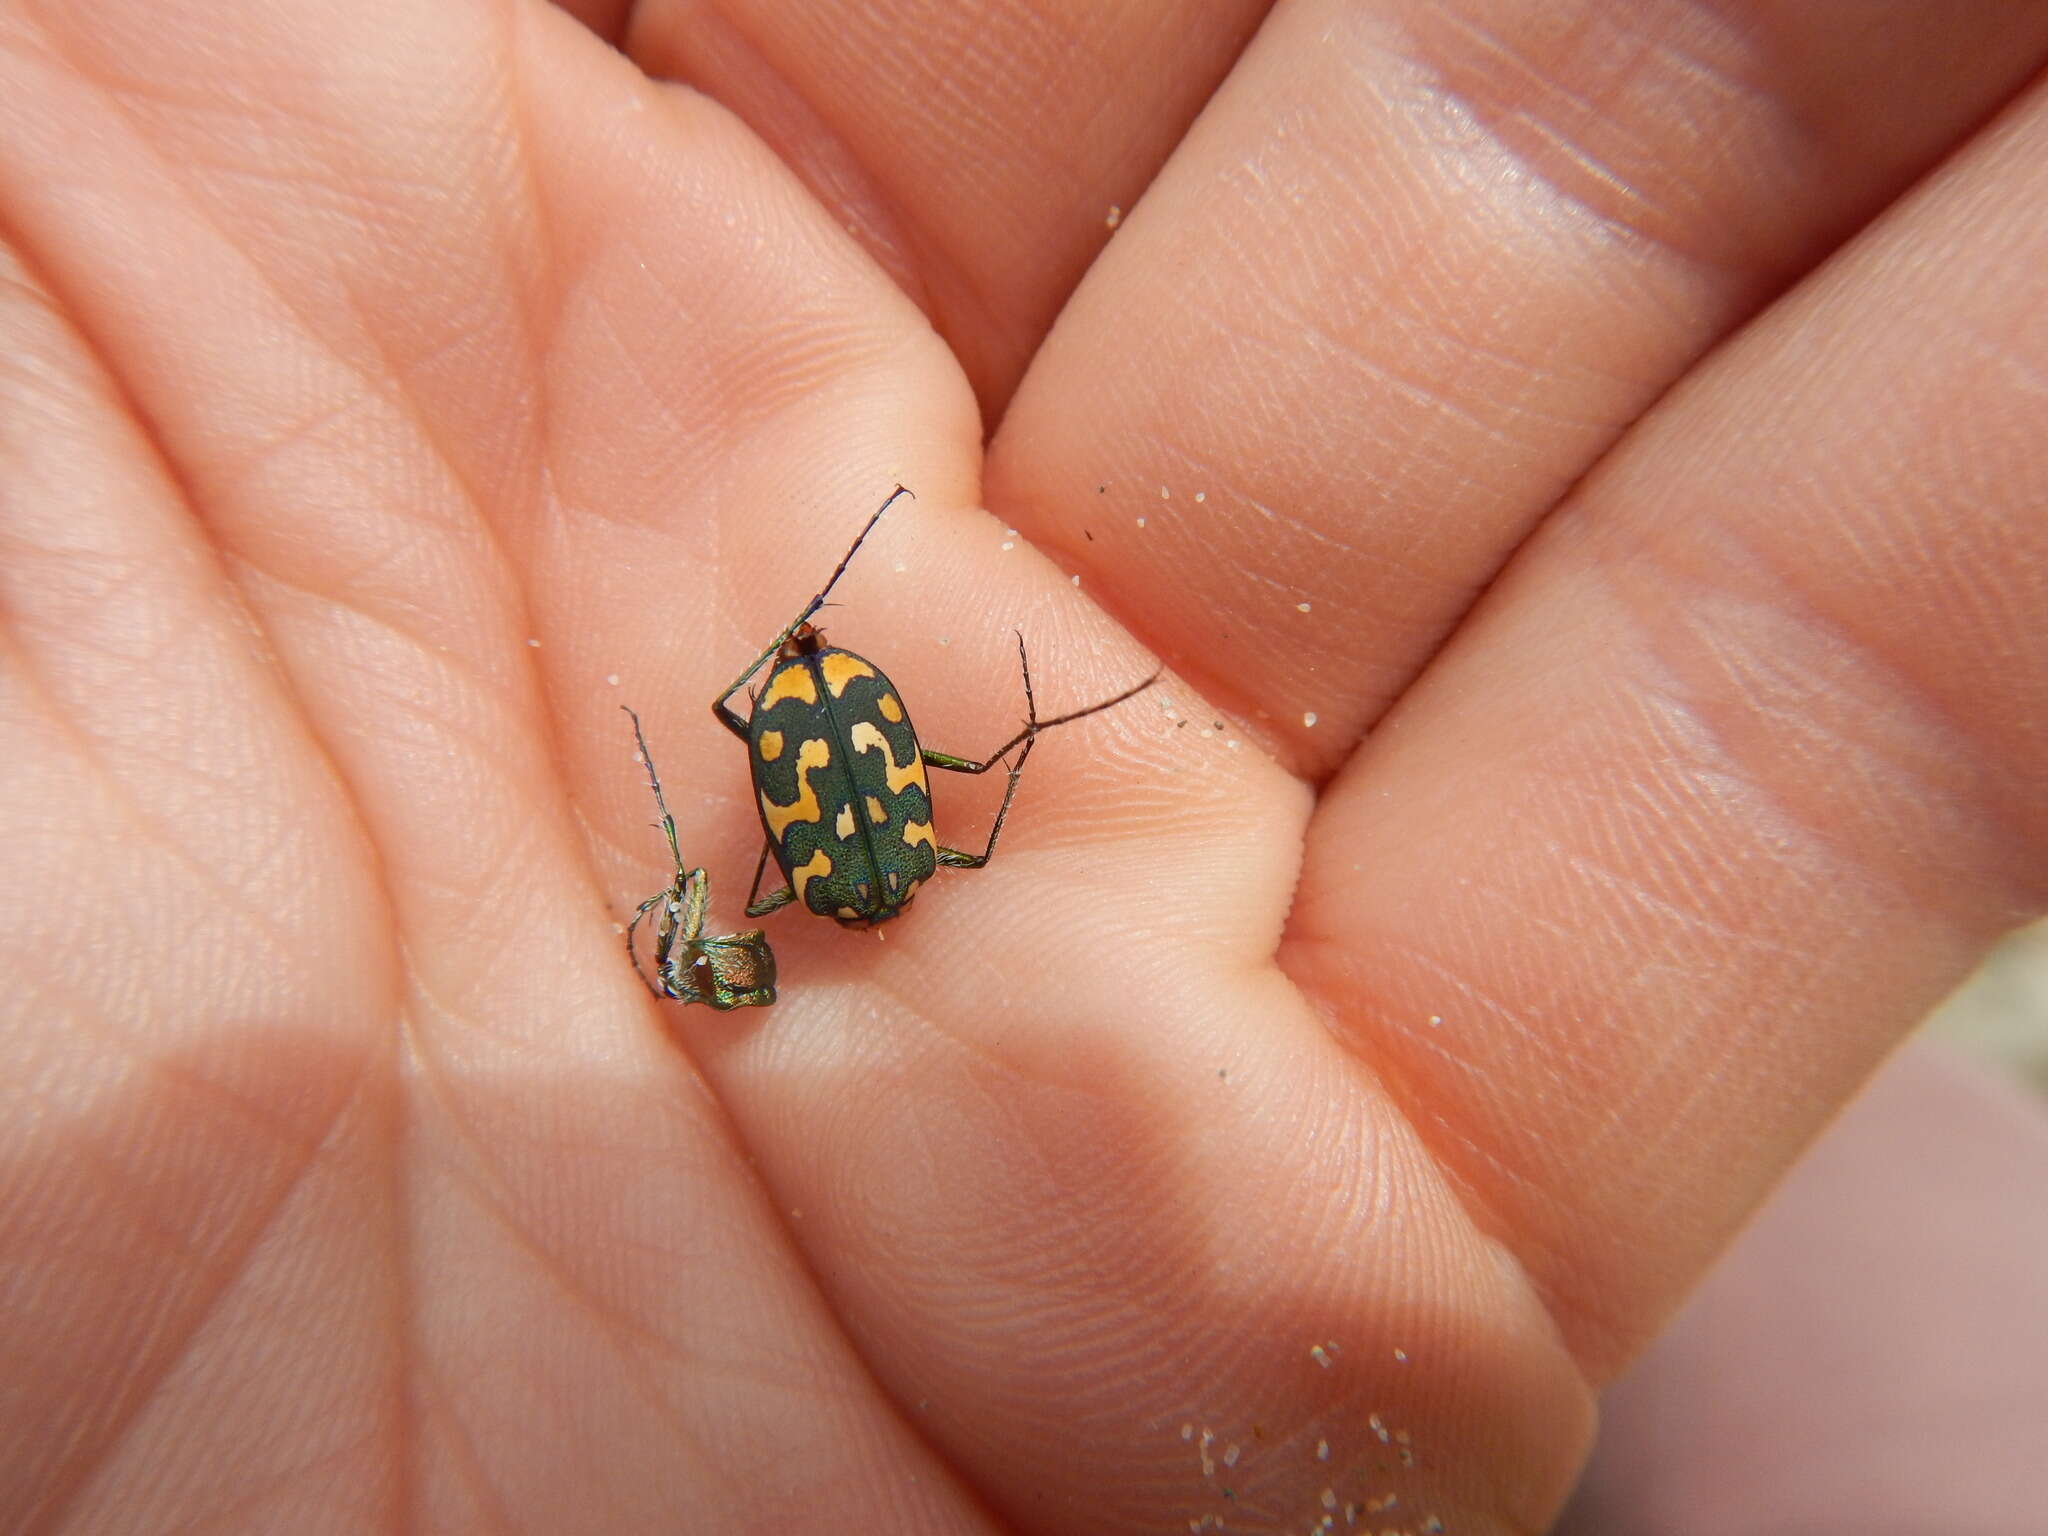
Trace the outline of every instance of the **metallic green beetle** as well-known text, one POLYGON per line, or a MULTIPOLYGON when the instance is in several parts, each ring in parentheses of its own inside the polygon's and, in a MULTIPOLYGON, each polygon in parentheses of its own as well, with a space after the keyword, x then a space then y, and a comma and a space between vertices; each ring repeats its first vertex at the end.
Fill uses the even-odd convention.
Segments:
POLYGON ((758 918, 793 902, 852 927, 877 925, 900 914, 938 867, 980 868, 991 859, 1025 762, 1040 732, 1121 703, 1157 681, 1158 673, 1115 697, 1049 720, 1037 719, 1021 634, 1019 644, 1028 722, 1018 734, 979 761, 923 749, 897 691, 878 667, 855 653, 828 645, 810 622, 874 526, 906 490, 899 485, 870 518, 822 589, 713 704, 715 718, 748 744, 752 781, 766 839, 745 913, 758 918), (1001 764, 1008 781, 984 851, 974 854, 944 846, 936 840, 927 767, 977 775, 1001 764), (772 661, 747 719, 730 709, 731 698, 772 661), (759 883, 771 855, 789 883, 762 897, 759 883), (1014 765, 1007 755, 1022 746, 1014 765))
POLYGON ((704 868, 687 870, 680 854, 676 826, 668 810, 637 713, 626 707, 661 816, 661 824, 674 860, 674 878, 667 888, 641 903, 627 929, 626 944, 636 972, 657 997, 704 1004, 721 1011, 744 1006, 764 1006, 776 1000, 777 963, 761 929, 710 937, 702 934, 709 901, 709 879, 704 868), (634 942, 637 926, 656 907, 655 970, 659 985, 642 970, 634 942))

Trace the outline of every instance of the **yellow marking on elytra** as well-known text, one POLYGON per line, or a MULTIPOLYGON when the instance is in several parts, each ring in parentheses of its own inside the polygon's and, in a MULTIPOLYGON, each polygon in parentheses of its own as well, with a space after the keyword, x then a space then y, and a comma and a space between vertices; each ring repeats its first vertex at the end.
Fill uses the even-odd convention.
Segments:
POLYGON ((782 732, 774 730, 764 730, 758 739, 757 748, 762 761, 774 761, 780 757, 784 744, 784 737, 782 732))
POLYGON ((928 822, 921 823, 911 822, 906 824, 903 833, 903 841, 906 846, 914 846, 921 842, 936 849, 935 836, 932 823, 928 822))
POLYGON ((831 873, 833 866, 830 858, 823 849, 818 849, 806 864, 791 871, 791 882, 794 895, 799 903, 803 902, 806 889, 812 879, 831 873))
POLYGON ((900 723, 904 717, 900 704, 893 693, 884 693, 877 702, 878 711, 891 723, 900 723))
POLYGON ((897 889, 901 878, 897 871, 892 870, 887 873, 887 884, 889 889, 893 894, 897 889))
POLYGON ((798 797, 788 806, 778 805, 763 791, 760 800, 765 825, 772 841, 780 844, 786 829, 793 822, 815 822, 821 819, 822 809, 816 793, 809 781, 809 772, 824 767, 830 762, 830 747, 822 737, 811 737, 804 740, 799 749, 797 763, 798 797))
POLYGON ((888 814, 876 797, 870 795, 865 797, 866 808, 871 819, 876 824, 884 824, 888 819, 888 814))
POLYGON ((835 821, 835 835, 843 840, 850 838, 855 831, 856 819, 853 807, 850 803, 841 806, 835 821))
POLYGON ((907 786, 914 785, 928 792, 925 768, 920 757, 913 756, 907 766, 898 766, 888 740, 872 722, 863 720, 855 723, 850 732, 851 743, 856 753, 875 748, 881 751, 886 761, 885 778, 889 792, 898 794, 907 786))
POLYGON ((837 909, 836 915, 840 920, 853 921, 858 920, 860 914, 854 908, 847 906, 842 906, 837 909))
POLYGON ((818 696, 809 668, 800 659, 784 666, 774 673, 760 699, 757 707, 765 709, 786 698, 794 698, 804 703, 814 705, 818 703, 818 696))
POLYGON ((841 697, 849 683, 857 678, 877 676, 872 666, 858 657, 842 651, 824 656, 820 663, 828 690, 834 698, 841 697))

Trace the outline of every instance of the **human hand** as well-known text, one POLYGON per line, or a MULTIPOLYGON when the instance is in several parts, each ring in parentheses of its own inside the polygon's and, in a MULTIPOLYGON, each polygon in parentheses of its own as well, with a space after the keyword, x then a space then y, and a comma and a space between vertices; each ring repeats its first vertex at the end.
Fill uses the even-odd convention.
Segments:
MULTIPOLYGON (((1646 1339, 1800 1146, 1995 931, 2042 906, 2048 163, 2040 93, 1978 132, 2048 53, 2036 7, 1576 7, 1292 6, 1253 6, 1089 10, 586 7, 583 20, 535 5, 55 6, 0 8, 0 420, 9 1109, 0 1181, 8 1369, 0 1512, 26 1529, 1031 1530, 1536 1529, 1566 1494, 1591 1427, 1591 1395, 1646 1339), (881 528, 825 618, 901 685, 928 746, 971 753, 1014 727, 1013 625, 1026 633, 1048 713, 1170 667, 1151 695, 1044 739, 992 867, 945 874, 884 940, 789 913, 772 920, 784 999, 765 1013, 657 1008, 626 967, 614 925, 668 875, 618 703, 642 710, 689 857, 715 872, 713 923, 734 928, 758 838, 740 753, 705 710, 899 479, 920 498, 881 528), (1744 323, 1947 155, 1932 181, 1760 319, 1744 323)), ((939 784, 946 836, 985 826, 994 787, 939 784)))

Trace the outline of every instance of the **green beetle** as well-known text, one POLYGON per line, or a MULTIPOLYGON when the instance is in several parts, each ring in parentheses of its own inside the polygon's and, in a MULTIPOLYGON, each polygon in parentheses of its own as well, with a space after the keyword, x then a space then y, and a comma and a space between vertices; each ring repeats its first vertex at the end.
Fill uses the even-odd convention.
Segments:
POLYGON ((900 484, 872 515, 822 589, 712 705, 716 719, 748 744, 752 783, 766 839, 745 913, 760 917, 794 902, 848 926, 872 926, 899 915, 939 867, 980 868, 991 859, 1024 766, 1039 733, 1111 707, 1152 686, 1159 674, 1108 700, 1045 721, 1037 718, 1022 636, 1017 637, 1028 713, 1024 730, 978 761, 922 748, 899 694, 879 667, 850 651, 828 645, 810 622, 884 512, 907 492, 900 484), (927 768, 979 775, 1001 764, 1008 782, 983 852, 968 853, 937 842, 927 768), (745 718, 731 708, 730 700, 765 666, 771 667, 745 718), (764 896, 759 893, 762 876, 771 855, 788 883, 764 896))
POLYGON ((641 758, 645 765, 674 862, 674 877, 668 887, 640 904, 626 930, 626 946, 636 973, 657 997, 704 1004, 721 1011, 744 1006, 765 1006, 776 1001, 777 963, 761 929, 710 937, 703 934, 709 899, 709 879, 704 868, 687 870, 681 857, 675 824, 668 810, 637 713, 623 706, 631 719, 641 758), (656 907, 654 968, 660 985, 642 969, 634 943, 637 926, 656 907))

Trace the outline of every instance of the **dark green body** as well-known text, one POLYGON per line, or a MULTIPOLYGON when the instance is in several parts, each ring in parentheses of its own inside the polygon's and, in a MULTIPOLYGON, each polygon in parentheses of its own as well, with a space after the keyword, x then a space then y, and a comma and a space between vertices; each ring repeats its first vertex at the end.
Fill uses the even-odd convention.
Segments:
POLYGON ((915 730, 891 682, 872 662, 836 647, 777 657, 755 702, 747 728, 756 804, 774 859, 798 900, 813 912, 850 925, 872 925, 898 916, 939 863, 925 762, 915 730))

